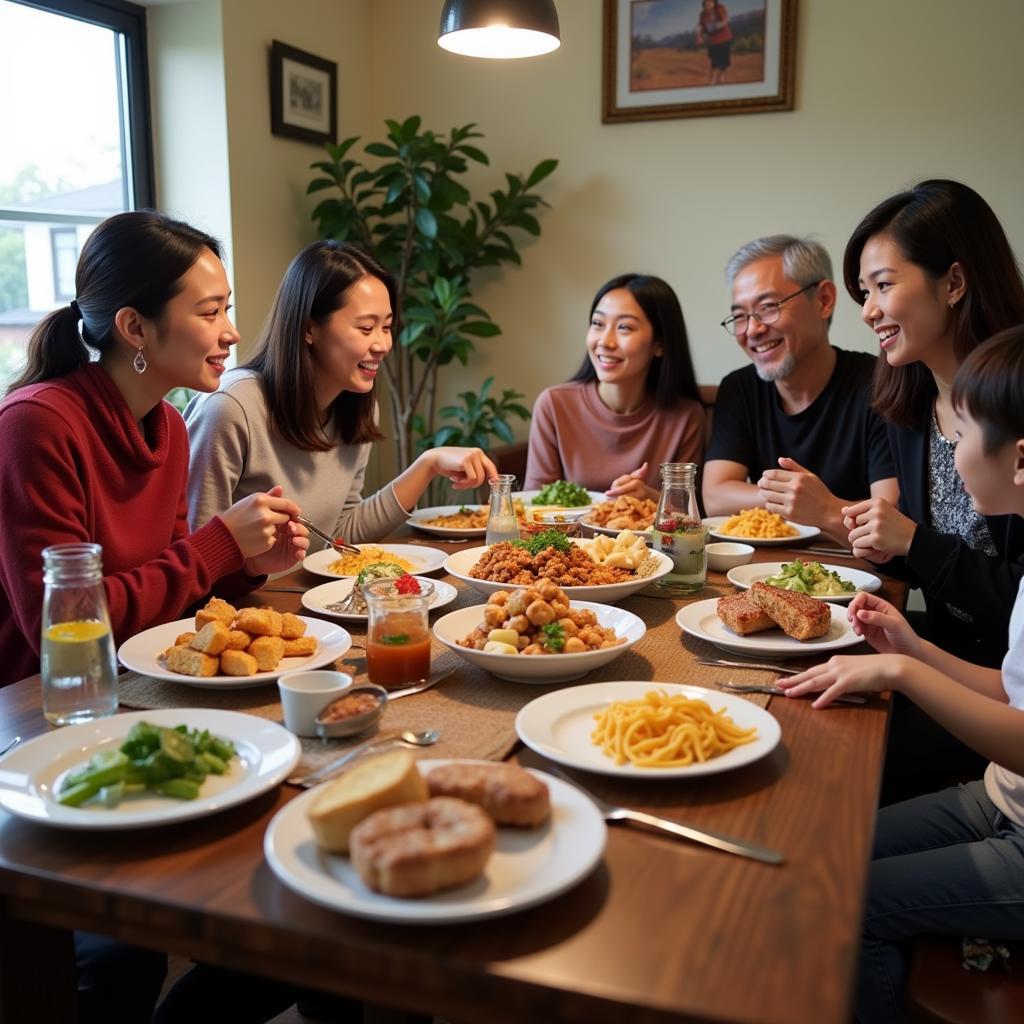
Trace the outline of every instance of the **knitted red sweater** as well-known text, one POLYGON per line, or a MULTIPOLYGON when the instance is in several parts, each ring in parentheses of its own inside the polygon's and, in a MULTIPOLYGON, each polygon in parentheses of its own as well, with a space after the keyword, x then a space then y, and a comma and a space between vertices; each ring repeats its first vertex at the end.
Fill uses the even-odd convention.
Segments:
MULTIPOLYGON (((146 416, 142 434, 114 381, 95 362, 67 376, 20 389, 7 397, 0 409, 0 687, 38 671, 43 588, 41 551, 57 543, 94 542, 103 546, 104 582, 116 645, 149 626, 179 618, 184 610, 209 592, 222 576, 242 570, 243 554, 219 517, 194 533, 188 534, 186 487, 189 441, 178 411, 164 401, 146 416)), ((236 580, 228 589, 237 593, 246 588, 236 580)))

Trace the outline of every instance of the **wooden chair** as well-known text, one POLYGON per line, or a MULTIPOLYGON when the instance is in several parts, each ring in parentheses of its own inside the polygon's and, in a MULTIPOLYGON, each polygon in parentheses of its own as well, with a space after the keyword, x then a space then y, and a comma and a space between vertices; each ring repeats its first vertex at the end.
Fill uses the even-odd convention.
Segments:
POLYGON ((1011 952, 1009 973, 995 967, 987 972, 966 971, 962 968, 960 939, 946 936, 924 936, 914 943, 907 995, 907 1015, 912 1024, 1021 1024, 1024 1020, 1024 943, 1008 943, 1011 952))

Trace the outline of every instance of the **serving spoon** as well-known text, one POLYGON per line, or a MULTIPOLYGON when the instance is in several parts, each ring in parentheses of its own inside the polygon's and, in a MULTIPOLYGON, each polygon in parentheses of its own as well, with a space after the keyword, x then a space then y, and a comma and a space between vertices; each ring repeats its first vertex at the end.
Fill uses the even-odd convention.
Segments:
POLYGON ((331 777, 342 767, 370 750, 382 747, 398 745, 410 747, 425 747, 437 743, 441 735, 440 730, 429 729, 420 731, 403 731, 399 736, 390 736, 368 740, 358 745, 335 760, 308 774, 293 776, 286 780, 289 784, 308 788, 331 777))

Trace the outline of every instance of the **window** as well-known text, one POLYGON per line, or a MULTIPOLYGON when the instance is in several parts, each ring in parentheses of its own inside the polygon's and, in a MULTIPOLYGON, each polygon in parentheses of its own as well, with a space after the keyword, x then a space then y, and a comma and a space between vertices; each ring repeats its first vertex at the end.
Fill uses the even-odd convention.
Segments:
POLYGON ((47 312, 73 299, 75 270, 80 249, 94 226, 111 214, 153 204, 144 9, 120 0, 0 0, 0 137, 5 141, 0 150, 0 393, 23 366, 25 348, 32 329, 47 312))

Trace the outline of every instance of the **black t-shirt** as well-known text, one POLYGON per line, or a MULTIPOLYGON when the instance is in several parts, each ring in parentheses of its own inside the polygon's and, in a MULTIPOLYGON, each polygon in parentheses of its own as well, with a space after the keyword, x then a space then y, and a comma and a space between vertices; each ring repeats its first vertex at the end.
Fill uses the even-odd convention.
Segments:
POLYGON ((877 358, 869 354, 835 349, 837 359, 832 376, 823 391, 805 410, 790 416, 783 411, 775 383, 760 380, 752 364, 729 374, 721 382, 714 408, 711 439, 705 461, 724 460, 746 465, 750 479, 755 483, 765 469, 778 468, 778 459, 785 455, 819 476, 835 497, 854 501, 869 497, 871 482, 896 476, 884 421, 870 410, 871 380, 877 358))

